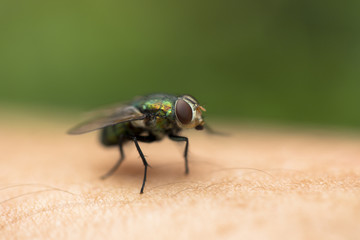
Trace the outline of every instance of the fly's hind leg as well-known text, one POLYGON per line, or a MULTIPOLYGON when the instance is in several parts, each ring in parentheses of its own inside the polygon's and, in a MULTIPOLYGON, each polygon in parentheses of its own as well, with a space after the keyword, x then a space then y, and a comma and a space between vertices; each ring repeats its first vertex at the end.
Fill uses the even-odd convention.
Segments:
POLYGON ((103 179, 103 180, 107 178, 113 174, 118 168, 124 159, 125 156, 123 150, 123 137, 119 137, 118 142, 118 144, 120 152, 120 157, 118 161, 116 163, 107 173, 102 176, 101 175, 101 179, 103 179))

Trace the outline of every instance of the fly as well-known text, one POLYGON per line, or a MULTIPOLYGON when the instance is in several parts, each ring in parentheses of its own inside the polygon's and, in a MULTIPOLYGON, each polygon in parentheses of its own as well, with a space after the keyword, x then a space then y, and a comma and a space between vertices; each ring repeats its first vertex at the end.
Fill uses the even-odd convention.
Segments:
POLYGON ((101 178, 104 179, 112 175, 118 168, 124 159, 123 144, 129 141, 133 141, 144 165, 144 173, 143 180, 140 192, 142 194, 144 190, 146 180, 148 164, 144 155, 140 147, 139 142, 146 142, 148 143, 161 140, 166 136, 174 141, 181 142, 185 142, 184 156, 185 164, 185 173, 189 174, 188 159, 188 151, 189 141, 187 137, 179 135, 183 129, 195 128, 197 130, 201 130, 205 127, 205 123, 202 117, 202 112, 206 110, 192 97, 188 95, 183 95, 179 96, 163 94, 155 94, 141 97, 140 97, 127 104, 102 111, 100 115, 90 120, 80 124, 69 130, 68 134, 81 134, 101 129, 101 143, 106 146, 119 146, 120 157, 116 164, 101 178))

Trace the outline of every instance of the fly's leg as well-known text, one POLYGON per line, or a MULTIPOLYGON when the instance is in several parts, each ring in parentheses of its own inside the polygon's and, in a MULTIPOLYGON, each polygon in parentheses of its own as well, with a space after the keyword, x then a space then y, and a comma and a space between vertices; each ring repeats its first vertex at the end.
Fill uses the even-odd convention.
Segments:
POLYGON ((144 166, 144 174, 142 186, 140 192, 140 194, 142 194, 144 189, 146 180, 147 172, 147 168, 149 165, 146 160, 144 154, 143 154, 141 149, 138 143, 137 137, 133 137, 132 139, 134 142, 138 152, 143 162, 144 166))
POLYGON ((140 194, 142 194, 144 189, 146 180, 147 172, 147 167, 150 166, 147 162, 143 153, 137 141, 150 143, 157 140, 155 136, 150 134, 151 135, 145 136, 137 136, 132 137, 132 139, 134 142, 138 152, 143 162, 145 168, 144 170, 144 174, 143 183, 140 192, 140 194))
POLYGON ((174 141, 180 142, 184 141, 186 143, 185 146, 184 154, 185 164, 185 173, 187 174, 189 173, 188 160, 188 148, 189 142, 187 137, 180 136, 174 135, 170 134, 172 135, 169 135, 169 138, 174 141))
POLYGON ((125 156, 123 150, 123 138, 121 137, 119 137, 118 142, 118 144, 120 152, 120 157, 118 161, 116 163, 105 175, 101 176, 101 180, 102 178, 103 180, 107 178, 113 174, 118 168, 124 159, 125 156))

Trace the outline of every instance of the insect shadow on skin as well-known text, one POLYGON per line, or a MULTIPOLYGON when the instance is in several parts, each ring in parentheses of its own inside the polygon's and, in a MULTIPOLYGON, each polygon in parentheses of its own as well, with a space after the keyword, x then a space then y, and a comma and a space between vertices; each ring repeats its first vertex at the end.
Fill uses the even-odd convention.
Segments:
POLYGON ((162 140, 166 136, 173 141, 185 143, 184 153, 185 167, 185 173, 189 174, 188 160, 189 138, 179 135, 182 130, 194 128, 197 130, 207 129, 209 133, 216 133, 206 125, 201 114, 206 110, 191 96, 187 95, 178 96, 166 94, 153 94, 146 96, 140 97, 126 104, 102 111, 100 115, 86 122, 80 124, 69 130, 68 134, 81 134, 96 130, 101 129, 100 140, 104 146, 118 146, 120 154, 120 158, 112 168, 104 175, 100 178, 105 179, 112 175, 118 169, 125 157, 123 146, 125 142, 133 142, 141 159, 144 166, 144 175, 140 193, 143 193, 147 176, 147 170, 149 165, 141 149, 139 142, 149 143, 162 140))

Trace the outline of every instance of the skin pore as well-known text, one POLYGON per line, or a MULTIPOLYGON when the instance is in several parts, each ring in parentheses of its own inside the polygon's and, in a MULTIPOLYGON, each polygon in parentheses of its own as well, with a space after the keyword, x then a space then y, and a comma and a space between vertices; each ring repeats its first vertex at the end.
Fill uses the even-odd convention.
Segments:
POLYGON ((143 174, 143 166, 133 143, 124 144, 125 159, 114 174, 105 180, 99 179, 115 164, 119 156, 119 148, 104 148, 99 144, 97 132, 74 137, 63 134, 70 125, 64 123, 54 124, 29 120, 25 126, 17 122, 2 120, 0 139, 1 152, 0 169, 0 238, 7 239, 130 239, 198 238, 215 239, 224 238, 231 239, 248 238, 273 239, 321 239, 336 238, 355 239, 360 233, 358 226, 360 219, 360 135, 322 131, 270 129, 266 128, 232 127, 224 130, 231 132, 231 136, 211 136, 202 131, 185 131, 184 135, 189 136, 189 175, 185 175, 183 153, 184 143, 175 143, 167 139, 156 143, 139 143, 150 165, 144 194, 139 195, 143 174))

